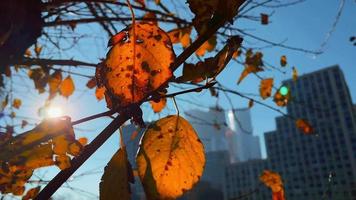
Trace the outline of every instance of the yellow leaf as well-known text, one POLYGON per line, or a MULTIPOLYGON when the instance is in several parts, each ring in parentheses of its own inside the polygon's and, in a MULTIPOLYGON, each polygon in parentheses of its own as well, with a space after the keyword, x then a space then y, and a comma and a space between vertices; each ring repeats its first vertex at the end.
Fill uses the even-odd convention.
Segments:
POLYGON ((166 102, 167 102, 166 98, 161 98, 158 102, 152 101, 150 101, 151 106, 154 112, 157 113, 161 112, 165 107, 166 106, 166 102))
POLYGON ((146 195, 148 199, 174 199, 180 196, 186 191, 191 189, 199 180, 202 175, 205 163, 205 159, 204 148, 195 131, 188 121, 179 116, 172 115, 161 119, 150 125, 147 129, 141 141, 140 147, 136 159, 138 168, 138 172, 144 187, 146 195))
POLYGON ((75 89, 74 83, 70 75, 69 75, 61 82, 59 90, 62 96, 66 97, 67 98, 71 95, 72 95, 75 89))
POLYGON ((97 87, 95 93, 95 95, 98 101, 102 100, 104 98, 106 89, 104 88, 106 87, 97 87))
POLYGON ((134 182, 133 172, 130 164, 127 158, 127 155, 125 147, 122 147, 115 153, 105 168, 104 173, 101 179, 100 186, 100 200, 121 199, 126 200, 131 199, 130 184, 134 182))
POLYGON ((287 64, 287 58, 284 54, 282 57, 281 55, 280 63, 282 67, 285 67, 287 64))
POLYGON ((22 104, 22 101, 19 99, 15 98, 13 101, 13 102, 12 106, 17 109, 19 109, 22 104))
POLYGON ((292 68, 293 72, 292 75, 293 81, 297 81, 298 77, 298 73, 296 68, 294 67, 292 68))
POLYGON ((314 131, 312 126, 311 125, 307 120, 303 119, 297 119, 296 122, 296 127, 305 134, 307 135, 312 134, 313 134, 314 131))
POLYGON ((272 89, 274 80, 272 79, 274 78, 269 78, 261 80, 260 87, 260 96, 263 98, 261 99, 265 99, 271 96, 272 89))
POLYGON ((169 80, 172 76, 172 72, 170 65, 174 62, 175 57, 170 40, 167 34, 156 25, 147 23, 135 23, 136 41, 134 49, 133 47, 133 31, 132 26, 129 27, 115 36, 111 41, 113 46, 108 53, 104 64, 100 70, 100 77, 104 78, 103 83, 107 90, 108 95, 105 96, 112 98, 111 102, 115 104, 114 107, 119 106, 125 106, 129 104, 140 102, 140 101, 169 80), (133 54, 135 49, 135 55, 133 54))

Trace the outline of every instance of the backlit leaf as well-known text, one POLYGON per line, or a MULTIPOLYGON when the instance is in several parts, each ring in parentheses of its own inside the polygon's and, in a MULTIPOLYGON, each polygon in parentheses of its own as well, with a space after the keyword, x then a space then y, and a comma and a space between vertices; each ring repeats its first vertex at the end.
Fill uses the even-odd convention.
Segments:
POLYGON ((313 134, 314 131, 312 126, 311 125, 307 120, 303 119, 297 119, 296 122, 296 127, 302 132, 307 135, 312 134, 313 134))
POLYGON ((259 92, 260 90, 260 96, 263 98, 261 99, 265 99, 271 96, 273 84, 274 81, 273 78, 269 78, 261 80, 260 87, 259 92))
POLYGON ((127 157, 127 153, 125 147, 121 147, 113 156, 105 168, 104 173, 101 179, 100 186, 100 200, 121 199, 126 200, 131 199, 130 181, 133 184, 134 180, 132 169, 127 157))
POLYGON ((66 97, 67 98, 71 95, 72 95, 75 89, 74 83, 70 75, 69 75, 61 82, 59 90, 62 96, 66 97))
POLYGON ((151 106, 154 112, 157 113, 161 112, 166 106, 166 102, 167 102, 166 98, 161 98, 158 102, 152 101, 150 101, 151 106))
POLYGON ((35 198, 39 192, 41 188, 39 185, 38 187, 32 188, 26 192, 26 193, 22 198, 22 200, 30 200, 35 198))
POLYGON ((289 90, 288 88, 287 94, 281 94, 280 90, 283 86, 277 90, 274 96, 274 102, 279 106, 283 107, 287 105, 291 99, 291 95, 289 90))
POLYGON ((12 106, 17 109, 19 109, 22 104, 22 101, 19 99, 15 98, 13 101, 12 106))
POLYGON ((283 183, 281 177, 278 173, 267 170, 264 170, 261 176, 260 177, 260 181, 262 182, 268 187, 272 190, 272 199, 275 200, 285 200, 284 193, 283 183))
POLYGON ((280 64, 283 68, 284 67, 287 65, 287 58, 284 54, 283 56, 281 56, 280 60, 280 64))
POLYGON ((49 88, 49 92, 50 96, 49 99, 52 99, 54 97, 58 90, 60 85, 61 85, 62 80, 62 76, 61 71, 58 70, 56 71, 52 74, 50 76, 48 82, 49 88))
POLYGON ((138 154, 136 159, 138 168, 138 172, 144 187, 146 195, 148 199, 174 199, 180 196, 186 191, 191 189, 199 180, 203 172, 205 161, 204 147, 192 126, 183 117, 172 115, 161 119, 150 125, 145 132, 141 142, 138 154))
POLYGON ((197 54, 195 55, 201 56, 205 56, 203 55, 207 52, 210 52, 214 50, 217 43, 216 38, 216 36, 215 35, 210 38, 210 39, 205 42, 197 49, 195 53, 197 54))
POLYGON ((251 49, 246 52, 245 64, 245 68, 241 74, 239 79, 237 83, 238 84, 248 75, 251 73, 256 73, 264 70, 263 69, 262 67, 263 65, 262 59, 263 55, 261 52, 256 52, 254 55, 251 49))
POLYGON ((100 71, 101 77, 104 77, 105 81, 103 81, 106 88, 106 97, 110 97, 110 102, 114 104, 114 107, 119 106, 126 106, 126 105, 139 102, 151 92, 158 88, 172 77, 172 71, 170 68, 171 63, 174 61, 175 57, 169 37, 166 33, 154 24, 144 23, 136 23, 135 28, 136 35, 135 50, 135 55, 133 55, 134 50, 132 40, 133 42, 133 30, 131 26, 118 34, 124 34, 123 38, 120 35, 121 41, 117 41, 108 53, 104 65, 100 71))
POLYGON ((192 27, 191 26, 187 27, 174 29, 170 31, 167 33, 170 38, 171 42, 174 44, 179 43, 185 48, 189 46, 191 42, 190 34, 191 34, 192 27))
POLYGON ((97 87, 95 93, 95 95, 98 101, 102 100, 104 98, 106 89, 104 88, 106 87, 97 87))
POLYGON ((86 86, 90 89, 94 88, 96 85, 96 78, 94 77, 92 78, 87 82, 86 86))

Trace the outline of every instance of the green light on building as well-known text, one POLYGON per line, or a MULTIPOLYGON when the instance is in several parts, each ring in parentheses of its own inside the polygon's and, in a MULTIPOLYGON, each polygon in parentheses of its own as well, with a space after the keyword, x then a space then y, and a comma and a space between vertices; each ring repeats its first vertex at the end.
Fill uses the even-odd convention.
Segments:
POLYGON ((283 96, 286 96, 289 92, 289 88, 285 86, 283 86, 279 89, 279 93, 283 96))

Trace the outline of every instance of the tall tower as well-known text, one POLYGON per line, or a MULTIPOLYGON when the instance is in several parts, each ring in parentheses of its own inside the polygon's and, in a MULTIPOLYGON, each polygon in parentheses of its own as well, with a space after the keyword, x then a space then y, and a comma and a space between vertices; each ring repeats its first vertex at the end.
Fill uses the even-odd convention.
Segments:
POLYGON ((302 118, 308 120, 312 125, 314 129, 315 135, 304 135, 295 127, 295 121, 287 117, 280 117, 276 118, 277 127, 275 131, 265 133, 268 160, 272 169, 280 173, 283 178, 287 199, 293 200, 294 199, 314 200, 315 199, 352 200, 356 199, 356 124, 354 108, 349 91, 342 72, 338 66, 332 66, 318 71, 300 76, 296 82, 288 80, 283 83, 290 88, 292 99, 287 108, 288 114, 296 118, 302 118))

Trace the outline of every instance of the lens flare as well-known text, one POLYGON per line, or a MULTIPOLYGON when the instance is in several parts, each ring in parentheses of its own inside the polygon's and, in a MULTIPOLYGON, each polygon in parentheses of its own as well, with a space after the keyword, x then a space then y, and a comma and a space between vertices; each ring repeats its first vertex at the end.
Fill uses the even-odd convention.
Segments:
POLYGON ((47 108, 46 111, 46 117, 49 118, 53 118, 63 116, 63 110, 59 107, 55 106, 51 106, 47 108))

